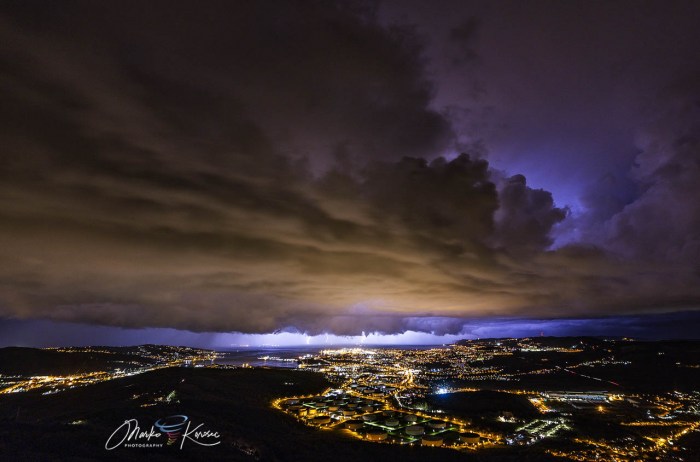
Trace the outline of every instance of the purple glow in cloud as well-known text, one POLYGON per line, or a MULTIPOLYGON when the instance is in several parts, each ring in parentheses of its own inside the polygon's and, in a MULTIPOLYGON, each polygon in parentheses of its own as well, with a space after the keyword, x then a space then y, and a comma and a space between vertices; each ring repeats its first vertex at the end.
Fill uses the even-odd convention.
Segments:
POLYGON ((462 339, 535 337, 540 336, 627 336, 640 339, 700 339, 700 312, 679 312, 644 316, 626 316, 590 319, 560 319, 556 320, 500 319, 463 321, 462 331, 458 334, 437 335, 425 332, 410 331, 387 335, 373 333, 357 336, 341 336, 329 334, 309 335, 298 332, 281 332, 268 334, 218 333, 197 333, 181 330, 162 328, 131 329, 37 320, 0 319, 0 347, 11 346, 45 347, 56 346, 82 346, 95 345, 122 346, 149 343, 180 345, 223 350, 244 347, 271 347, 353 345, 434 345, 449 344, 462 339))
POLYGON ((50 7, 41 1, 0 2, 0 147, 0 318, 17 319, 1 341, 20 344, 175 343, 221 346, 237 344, 406 343, 443 343, 457 337, 586 334, 688 336, 684 321, 657 334, 641 315, 700 308, 700 186, 700 121, 698 2, 542 2, 401 1, 339 2, 216 2, 203 8, 196 2, 93 2, 77 0, 50 7))

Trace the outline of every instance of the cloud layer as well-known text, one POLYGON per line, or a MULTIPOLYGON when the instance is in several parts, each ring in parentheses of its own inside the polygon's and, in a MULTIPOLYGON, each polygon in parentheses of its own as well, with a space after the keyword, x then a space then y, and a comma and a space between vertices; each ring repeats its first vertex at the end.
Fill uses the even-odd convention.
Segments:
MULTIPOLYGON (((450 118, 431 107, 433 91, 419 37, 409 28, 380 26, 372 9, 355 3, 281 2, 213 3, 204 9, 188 4, 126 2, 110 5, 78 2, 58 8, 23 3, 6 5, 0 19, 0 141, 4 152, 0 170, 0 315, 132 327, 169 327, 198 331, 263 333, 291 327, 305 332, 356 335, 363 331, 460 333, 466 318, 497 316, 582 316, 695 306, 700 297, 697 273, 697 202, 690 209, 666 207, 698 195, 692 179, 697 167, 697 124, 666 139, 675 117, 686 118, 697 106, 669 109, 668 119, 646 136, 635 179, 644 193, 607 220, 603 234, 551 251, 553 227, 566 223, 567 210, 556 207, 550 192, 529 187, 524 176, 493 171, 477 146, 455 156, 460 141, 450 118), (671 234, 662 230, 669 220, 679 224, 671 234), (659 212, 676 213, 658 221, 659 212)), ((466 48, 477 26, 467 21, 454 35, 466 48)))

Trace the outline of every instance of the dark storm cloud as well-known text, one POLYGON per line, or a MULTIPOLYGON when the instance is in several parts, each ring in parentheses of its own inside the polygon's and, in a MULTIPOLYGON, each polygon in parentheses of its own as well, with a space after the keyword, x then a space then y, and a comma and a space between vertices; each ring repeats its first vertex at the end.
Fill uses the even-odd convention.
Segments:
MULTIPOLYGON (((297 333, 270 334, 264 335, 229 333, 197 333, 166 328, 133 329, 39 320, 0 319, 0 346, 23 346, 46 347, 102 345, 118 346, 142 344, 145 339, 158 344, 185 345, 204 348, 224 349, 237 348, 241 346, 267 346, 272 341, 281 346, 288 345, 308 344, 316 347, 335 344, 371 344, 377 341, 385 343, 434 344, 466 338, 492 338, 554 336, 625 336, 637 339, 696 339, 700 330, 700 312, 678 312, 643 316, 616 316, 601 318, 577 319, 511 319, 505 318, 467 321, 460 319, 453 320, 461 329, 455 337, 435 336, 409 331, 402 335, 387 336, 382 338, 375 335, 348 337, 329 336, 325 335, 314 338, 297 333)), ((442 319, 432 320, 420 319, 426 322, 417 328, 423 328, 432 323, 443 323, 442 319)))
POLYGON ((497 168, 525 174, 533 187, 552 191, 558 206, 580 206, 579 197, 591 180, 611 173, 617 175, 626 171, 636 154, 633 135, 655 111, 651 99, 662 89, 682 78, 695 78, 700 68, 698 57, 700 3, 682 0, 640 2, 632 0, 588 2, 545 0, 499 0, 490 2, 466 0, 384 0, 379 14, 388 24, 397 18, 416 24, 417 31, 427 38, 426 52, 436 84, 435 108, 448 108, 460 115, 455 132, 466 140, 482 140, 489 149, 489 161, 497 168), (472 36, 464 42, 476 57, 455 67, 453 54, 454 30, 472 31, 469 18, 476 18, 472 36))
POLYGON ((700 86, 695 78, 691 83, 685 83, 675 86, 662 94, 656 119, 638 134, 638 144, 641 151, 629 176, 639 185, 640 195, 606 221, 608 234, 606 244, 612 248, 628 256, 678 265, 685 264, 699 269, 700 255, 700 179, 700 86))
POLYGON ((526 177, 518 174, 506 179, 499 193, 500 205, 497 213, 498 223, 497 241, 505 246, 513 249, 516 248, 524 250, 544 250, 552 244, 552 240, 549 235, 550 231, 554 225, 562 221, 566 216, 566 210, 555 207, 551 192, 540 189, 534 189, 527 187, 526 177))
MULTIPOLYGON (((676 83, 657 93, 649 121, 638 130, 636 138, 638 154, 629 170, 620 175, 609 174, 600 179, 583 199, 588 211, 572 219, 566 226, 566 232, 575 227, 577 240, 596 243, 623 258, 654 264, 658 271, 666 271, 688 284, 694 284, 700 252, 699 238, 700 234, 700 190, 697 179, 700 175, 700 90, 694 78, 676 83)), ((679 283, 672 281, 673 287, 679 283)), ((675 293, 669 289, 668 294, 675 293)))
POLYGON ((479 20, 474 17, 469 17, 451 29, 449 33, 450 44, 452 45, 451 56, 451 63, 455 66, 459 66, 469 62, 477 58, 477 53, 475 50, 475 39, 479 25, 479 20))
MULTIPOLYGON (((555 206, 551 193, 528 185, 524 176, 493 172, 475 144, 456 157, 450 148, 463 145, 447 117, 431 108, 433 92, 419 38, 407 27, 382 27, 366 3, 272 2, 185 4, 166 2, 102 4, 75 2, 56 7, 26 2, 3 4, 0 22, 0 141, 4 149, 0 175, 0 315, 23 318, 33 317, 131 327, 156 326, 202 331, 270 332, 291 327, 310 333, 358 334, 363 331, 461 333, 463 318, 495 315, 570 316, 610 311, 653 310, 666 303, 684 307, 699 300, 694 277, 682 268, 671 269, 614 258, 598 247, 571 246, 550 252, 552 228, 564 219, 566 210, 555 206)), ((465 53, 475 26, 468 22, 451 30, 465 53)))
POLYGON ((362 189, 367 192, 370 200, 376 207, 380 216, 397 218, 406 226, 415 232, 422 232, 432 239, 442 239, 446 242, 484 241, 493 231, 493 214, 498 208, 498 197, 495 186, 490 180, 487 161, 472 158, 465 153, 450 161, 440 157, 429 163, 423 159, 406 157, 395 163, 370 166, 365 173, 367 178, 362 184, 362 189))

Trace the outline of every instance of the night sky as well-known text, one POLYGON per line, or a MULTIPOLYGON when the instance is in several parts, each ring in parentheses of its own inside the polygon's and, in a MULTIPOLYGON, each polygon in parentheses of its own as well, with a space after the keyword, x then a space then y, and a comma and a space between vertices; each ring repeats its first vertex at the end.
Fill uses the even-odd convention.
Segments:
POLYGON ((676 338, 700 336, 700 168, 700 3, 693 1, 398 1, 192 1, 5 1, 0 9, 0 344, 181 343, 204 345, 355 338, 406 343, 450 340, 463 337, 588 334, 676 338))

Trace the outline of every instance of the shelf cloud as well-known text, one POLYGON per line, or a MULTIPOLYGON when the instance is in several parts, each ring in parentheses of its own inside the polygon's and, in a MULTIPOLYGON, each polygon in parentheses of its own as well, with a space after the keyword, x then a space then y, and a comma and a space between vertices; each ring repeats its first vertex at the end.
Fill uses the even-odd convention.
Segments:
MULTIPOLYGON (((384 21, 371 3, 275 2, 212 2, 205 7, 179 2, 70 3, 60 7, 26 1, 0 6, 0 144, 0 317, 35 318, 123 327, 166 327, 201 332, 267 333, 290 328, 309 334, 359 335, 363 332, 459 334, 468 319, 495 317, 576 318, 609 314, 623 315, 695 308, 700 300, 700 191, 699 187, 700 93, 682 82, 659 94, 657 116, 637 129, 637 155, 622 183, 608 176, 609 195, 593 189, 582 198, 589 210, 575 214, 546 189, 531 185, 523 173, 492 166, 490 146, 465 140, 454 114, 435 105, 441 76, 430 74, 431 51, 418 29, 384 21)), ((485 21, 469 18, 451 28, 453 66, 471 66, 480 60, 477 37, 485 21)))

